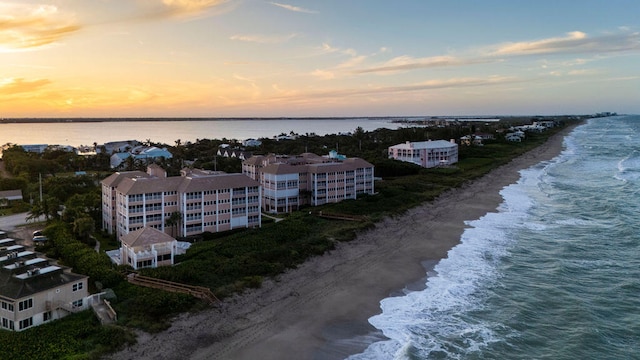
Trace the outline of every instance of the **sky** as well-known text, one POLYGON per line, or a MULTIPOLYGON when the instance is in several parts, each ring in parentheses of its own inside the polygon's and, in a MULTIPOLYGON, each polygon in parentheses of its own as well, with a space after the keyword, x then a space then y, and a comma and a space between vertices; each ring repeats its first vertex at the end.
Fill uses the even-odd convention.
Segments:
POLYGON ((640 115, 640 1, 636 0, 302 0, 0 0, 0 118, 31 117, 326 117, 355 116, 525 115, 588 114, 606 111, 640 115))

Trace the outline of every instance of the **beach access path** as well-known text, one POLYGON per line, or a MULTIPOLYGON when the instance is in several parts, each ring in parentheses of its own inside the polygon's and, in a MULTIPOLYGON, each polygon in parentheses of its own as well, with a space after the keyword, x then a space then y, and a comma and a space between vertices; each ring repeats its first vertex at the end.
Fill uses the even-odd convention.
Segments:
POLYGON ((555 157, 562 151, 564 136, 575 127, 575 124, 550 137, 547 142, 477 180, 447 192, 434 201, 412 209, 402 216, 387 218, 376 224, 375 228, 360 234, 351 242, 338 244, 335 250, 311 259, 300 266, 273 279, 266 280, 261 288, 247 291, 224 301, 220 307, 194 314, 183 314, 175 318, 169 330, 156 334, 139 333, 137 344, 106 358, 113 360, 137 359, 312 359, 316 360, 343 359, 349 355, 363 351, 371 338, 366 335, 375 330, 367 322, 368 318, 380 312, 379 301, 413 284, 424 283, 427 270, 441 259, 458 243, 468 221, 475 220, 490 212, 494 212, 502 201, 499 190, 519 180, 519 171, 555 157), (340 341, 361 335, 363 341, 340 341))

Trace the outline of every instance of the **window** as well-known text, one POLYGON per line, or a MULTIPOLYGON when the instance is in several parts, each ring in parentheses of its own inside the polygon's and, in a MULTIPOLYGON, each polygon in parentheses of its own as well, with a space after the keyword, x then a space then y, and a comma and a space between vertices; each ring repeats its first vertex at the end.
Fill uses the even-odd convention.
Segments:
POLYGON ((81 282, 79 283, 73 284, 72 289, 72 291, 75 291, 73 292, 83 289, 83 283, 81 282))
POLYGON ((82 307, 83 305, 83 299, 80 299, 72 302, 72 307, 75 308, 82 307))
POLYGON ((14 310, 14 304, 10 303, 9 303, 2 301, 1 304, 2 309, 7 310, 13 312, 14 310))
POLYGON ((33 321, 32 317, 25 319, 20 321, 19 324, 19 330, 27 328, 33 325, 33 321))
POLYGON ((146 260, 142 261, 138 261, 137 264, 137 268, 151 267, 153 263, 153 261, 151 260, 146 260))
POLYGON ((2 326, 7 329, 14 330, 14 321, 4 318, 2 318, 2 326))
POLYGON ((28 300, 21 301, 19 304, 19 311, 22 311, 33 307, 33 299, 26 299, 28 300))
POLYGON ((157 260, 158 262, 162 261, 166 261, 171 260, 171 254, 162 254, 164 255, 159 255, 157 256, 157 260))
POLYGON ((43 320, 44 322, 48 321, 52 319, 52 315, 51 311, 48 311, 43 313, 43 320))

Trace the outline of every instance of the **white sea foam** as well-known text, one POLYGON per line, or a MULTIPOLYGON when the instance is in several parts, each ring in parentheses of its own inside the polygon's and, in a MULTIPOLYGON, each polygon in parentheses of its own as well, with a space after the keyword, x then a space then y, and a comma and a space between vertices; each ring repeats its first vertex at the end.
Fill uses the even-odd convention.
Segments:
POLYGON ((506 187, 501 193, 504 199, 497 212, 469 222, 459 245, 434 267, 424 290, 412 292, 405 296, 385 299, 381 303, 382 313, 370 319, 370 323, 382 331, 389 340, 372 344, 364 353, 355 355, 351 359, 412 359, 529 358, 533 352, 540 358, 572 359, 577 358, 621 358, 640 351, 635 318, 639 318, 637 299, 638 260, 629 253, 638 249, 637 194, 636 178, 627 177, 640 171, 640 154, 629 149, 620 160, 620 148, 637 149, 640 137, 627 135, 640 133, 640 117, 617 126, 616 120, 599 119, 577 128, 565 141, 566 148, 558 158, 523 171, 518 184, 506 187), (607 329, 616 339, 614 348, 607 339, 593 336, 592 329, 607 329), (612 172, 624 176, 627 181, 622 185, 611 177, 612 172))
POLYGON ((462 235, 460 244, 450 250, 447 257, 439 262, 433 270, 437 275, 429 277, 424 290, 409 293, 405 296, 387 298, 381 301, 382 313, 369 319, 370 324, 382 331, 390 340, 372 344, 363 354, 352 355, 349 359, 410 359, 417 353, 421 356, 430 353, 437 353, 441 356, 446 354, 446 358, 456 358, 454 354, 449 352, 451 347, 457 348, 456 353, 476 351, 497 338, 491 324, 476 323, 468 322, 463 313, 481 309, 483 305, 484 290, 501 277, 496 268, 502 257, 506 255, 512 239, 510 232, 519 227, 545 226, 541 224, 532 225, 528 221, 528 211, 535 202, 524 190, 528 187, 537 186, 538 179, 544 168, 537 167, 522 172, 522 176, 518 183, 507 187, 501 191, 504 201, 499 207, 497 213, 489 213, 477 220, 468 222, 469 227, 462 235))
POLYGON ((624 181, 635 181, 640 179, 640 154, 637 150, 633 150, 630 154, 620 160, 617 165, 617 172, 614 176, 616 179, 624 181))

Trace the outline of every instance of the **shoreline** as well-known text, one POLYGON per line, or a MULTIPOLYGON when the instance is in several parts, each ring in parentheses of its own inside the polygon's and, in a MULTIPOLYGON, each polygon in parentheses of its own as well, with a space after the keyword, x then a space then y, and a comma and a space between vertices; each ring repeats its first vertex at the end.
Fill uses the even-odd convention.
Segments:
POLYGON ((551 159, 562 153, 564 136, 580 124, 574 124, 551 136, 546 143, 479 178, 461 187, 447 191, 435 200, 412 209, 400 216, 381 220, 373 229, 359 234, 355 240, 338 244, 335 250, 309 260, 303 264, 272 279, 265 280, 262 287, 225 300, 220 307, 193 314, 183 314, 174 319, 170 328, 159 334, 138 333, 138 344, 104 358, 115 360, 136 359, 174 359, 179 358, 202 359, 278 359, 287 358, 323 360, 340 359, 363 351, 371 342, 386 339, 367 322, 370 317, 380 313, 379 300, 398 294, 405 288, 414 289, 424 285, 427 273, 456 245, 467 226, 464 222, 477 219, 496 210, 503 200, 499 193, 503 188, 518 181, 522 170, 551 159))

